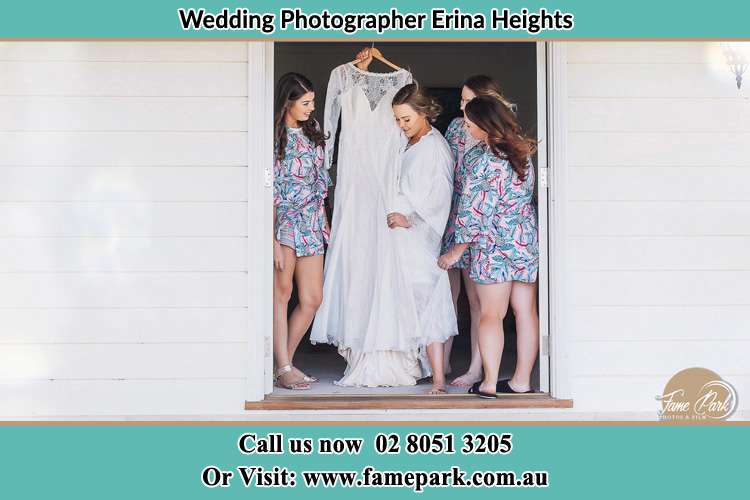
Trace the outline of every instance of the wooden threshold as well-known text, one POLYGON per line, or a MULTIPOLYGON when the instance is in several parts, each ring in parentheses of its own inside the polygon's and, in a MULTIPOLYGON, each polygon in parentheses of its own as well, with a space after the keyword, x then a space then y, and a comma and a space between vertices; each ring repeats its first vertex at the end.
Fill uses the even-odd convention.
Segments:
POLYGON ((279 396, 269 395, 262 401, 254 402, 246 401, 245 410, 330 410, 411 409, 415 410, 428 409, 495 409, 518 408, 532 409, 541 408, 573 408, 573 400, 567 399, 555 399, 547 394, 529 395, 503 395, 494 400, 482 399, 476 396, 467 394, 454 394, 441 396, 409 395, 383 396, 357 396, 345 395, 337 396, 333 395, 317 396, 279 396))

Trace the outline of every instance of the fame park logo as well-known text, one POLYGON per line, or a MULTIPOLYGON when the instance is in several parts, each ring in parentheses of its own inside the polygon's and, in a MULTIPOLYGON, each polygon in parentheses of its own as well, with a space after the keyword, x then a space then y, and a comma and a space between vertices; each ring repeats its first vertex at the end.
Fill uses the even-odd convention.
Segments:
POLYGON ((661 402, 661 408, 658 412, 659 420, 666 421, 716 420, 726 420, 733 414, 737 407, 738 401, 736 390, 730 383, 722 379, 717 373, 704 368, 692 367, 676 373, 667 383, 662 394, 656 396, 656 400, 661 402))

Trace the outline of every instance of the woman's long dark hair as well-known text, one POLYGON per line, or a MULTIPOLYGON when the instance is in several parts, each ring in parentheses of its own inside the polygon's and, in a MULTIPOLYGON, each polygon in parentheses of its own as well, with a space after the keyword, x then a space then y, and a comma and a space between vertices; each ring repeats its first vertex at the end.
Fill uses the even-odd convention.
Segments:
MULTIPOLYGON (((278 80, 275 92, 274 119, 274 138, 275 156, 280 161, 284 159, 285 149, 288 141, 285 119, 287 111, 292 104, 308 92, 314 92, 314 87, 309 79, 298 73, 291 72, 283 75, 278 80)), ((315 119, 311 118, 300 123, 304 134, 317 146, 324 146, 326 138, 315 119)))
POLYGON ((474 75, 465 80, 462 85, 468 88, 477 96, 487 96, 496 98, 510 109, 515 112, 514 108, 515 106, 504 96, 498 83, 490 77, 486 75, 474 75))
POLYGON ((478 96, 467 103, 465 107, 466 117, 473 123, 488 134, 487 143, 494 154, 501 157, 507 157, 517 175, 522 181, 526 179, 526 172, 529 166, 529 158, 536 151, 537 141, 524 135, 513 112, 497 98, 486 96, 478 96))

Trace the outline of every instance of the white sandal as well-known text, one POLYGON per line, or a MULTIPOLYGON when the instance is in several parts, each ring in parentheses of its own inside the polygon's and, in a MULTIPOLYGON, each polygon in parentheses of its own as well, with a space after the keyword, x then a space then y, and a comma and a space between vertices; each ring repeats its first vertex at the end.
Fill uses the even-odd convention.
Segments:
POLYGON ((288 364, 288 365, 283 366, 276 371, 275 378, 275 383, 278 387, 290 390, 308 390, 311 388, 308 381, 304 380, 299 381, 288 384, 283 383, 280 377, 286 374, 292 372, 292 366, 288 364))
POLYGON ((318 379, 314 377, 310 376, 309 376, 297 368, 295 367, 293 367, 293 369, 297 369, 301 373, 303 374, 303 380, 308 383, 313 383, 318 382, 318 379))

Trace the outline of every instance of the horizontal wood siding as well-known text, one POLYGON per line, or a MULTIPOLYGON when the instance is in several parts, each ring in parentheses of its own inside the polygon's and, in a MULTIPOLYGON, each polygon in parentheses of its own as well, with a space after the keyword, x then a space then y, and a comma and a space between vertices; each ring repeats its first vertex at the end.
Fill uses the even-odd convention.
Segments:
POLYGON ((214 414, 243 412, 247 357, 247 226, 247 46, 243 43, 1 43, 0 51, 0 215, 0 416, 214 414))
POLYGON ((741 408, 749 408, 746 396, 750 391, 750 266, 747 249, 750 244, 750 102, 746 89, 738 92, 717 43, 580 43, 567 43, 568 72, 566 256, 563 291, 567 333, 571 342, 565 349, 570 368, 572 397, 577 409, 585 411, 648 411, 657 409, 656 397, 674 372, 697 365, 714 370, 737 387, 741 408))

